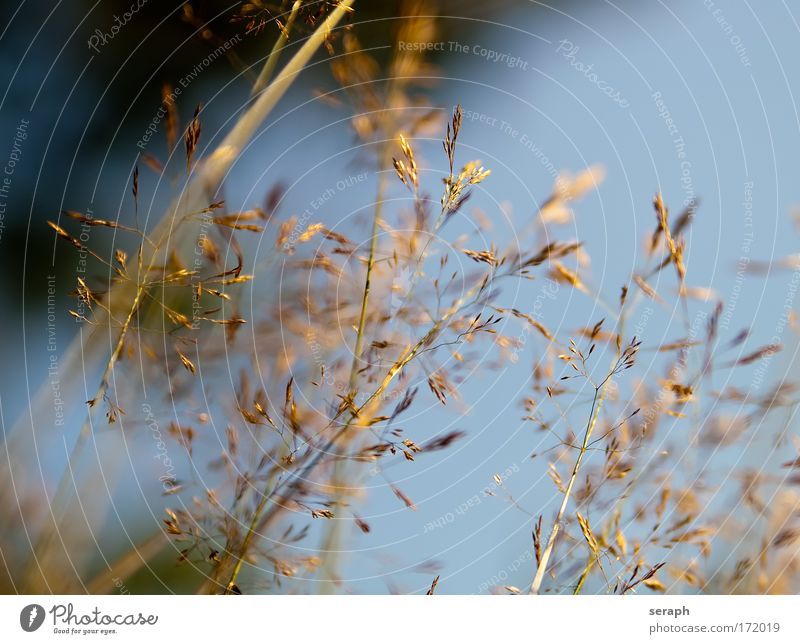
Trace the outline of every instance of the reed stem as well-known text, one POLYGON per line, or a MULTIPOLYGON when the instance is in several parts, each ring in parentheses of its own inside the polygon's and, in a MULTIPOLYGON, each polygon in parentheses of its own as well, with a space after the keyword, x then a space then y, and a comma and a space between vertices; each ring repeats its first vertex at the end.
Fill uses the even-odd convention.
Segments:
POLYGON ((595 390, 589 418, 584 435, 582 444, 577 457, 555 521, 539 563, 534 579, 529 590, 529 594, 538 594, 558 535, 560 530, 565 512, 583 459, 588 447, 590 438, 593 432, 605 397, 606 387, 611 377, 604 380, 595 390))

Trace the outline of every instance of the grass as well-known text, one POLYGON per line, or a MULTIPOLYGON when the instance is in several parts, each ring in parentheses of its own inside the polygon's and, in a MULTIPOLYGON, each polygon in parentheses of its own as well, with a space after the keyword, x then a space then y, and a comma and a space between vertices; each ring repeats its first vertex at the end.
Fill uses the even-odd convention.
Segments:
MULTIPOLYGON (((368 481, 409 513, 419 508, 393 474, 456 445, 465 432, 451 430, 431 437, 407 412, 434 406, 458 415, 463 381, 517 360, 531 336, 532 376, 520 405, 533 452, 512 482, 493 478, 530 538, 518 544, 533 562, 522 578, 530 594, 564 592, 789 592, 797 589, 795 472, 800 462, 790 451, 780 476, 736 471, 743 488, 719 503, 721 491, 706 482, 723 455, 777 410, 792 415, 797 402, 795 385, 784 383, 754 393, 714 386, 713 374, 768 366, 780 345, 749 346, 749 332, 722 338, 722 302, 709 288, 697 286, 687 255, 687 234, 699 209, 694 202, 673 218, 660 193, 653 198, 653 229, 645 241, 644 261, 620 287, 613 305, 594 284, 587 243, 565 236, 583 197, 600 189, 604 174, 599 166, 560 176, 532 219, 514 228, 514 241, 503 246, 473 204, 492 188, 492 171, 465 153, 468 130, 460 105, 448 114, 426 102, 430 69, 422 51, 394 46, 385 58, 360 42, 358 25, 338 28, 353 3, 284 3, 275 41, 252 88, 252 100, 218 146, 203 150, 203 109, 198 107, 183 133, 186 167, 185 188, 151 231, 140 229, 138 164, 132 174, 133 226, 70 212, 49 226, 62 241, 91 256, 110 276, 106 284, 80 279, 75 293, 89 314, 74 313, 90 332, 88 344, 112 340, 84 423, 22 566, 11 572, 12 541, 2 544, 11 587, 35 591, 52 588, 68 565, 52 554, 72 542, 65 523, 78 503, 93 498, 75 479, 83 451, 102 420, 131 434, 154 423, 186 461, 181 474, 164 478, 162 526, 99 570, 83 567, 62 589, 109 592, 170 552, 202 593, 349 591, 340 551, 349 549, 353 531, 369 538, 373 527, 360 515, 368 481), (361 164, 377 178, 369 223, 343 227, 283 214, 280 185, 252 210, 231 213, 219 195, 225 178, 282 96, 322 45, 331 52, 331 75, 339 87, 322 95, 337 110, 347 109, 361 164), (564 311, 539 311, 523 298, 508 302, 514 290, 543 284, 579 297, 607 313, 603 320, 572 319, 552 331, 546 323, 564 311), (101 255, 69 231, 72 220, 132 237, 135 251, 101 255), (668 342, 629 334, 630 319, 646 310, 678 313, 668 342), (244 320, 239 307, 256 275, 275 280, 280 265, 279 295, 244 320), (167 394, 152 422, 138 414, 137 363, 143 378, 162 384, 167 394), (528 508, 531 482, 546 474, 554 489, 549 502, 528 508), (247 261, 248 236, 272 247, 266 268, 247 261), (729 556, 713 561, 718 543, 735 540, 744 523, 751 535, 729 556), (276 75, 283 52, 310 25, 302 45, 276 75)), ((406 2, 394 37, 397 42, 435 42, 435 10, 425 3, 406 2)), ((257 1, 236 17, 264 27, 273 16, 257 1)), ((166 130, 170 150, 178 141, 177 105, 168 104, 166 130)), ((418 589, 429 594, 448 588, 447 567, 418 589)), ((169 166, 152 157, 141 161, 160 174, 169 166)), ((511 584, 492 587, 492 592, 523 593, 511 584)))

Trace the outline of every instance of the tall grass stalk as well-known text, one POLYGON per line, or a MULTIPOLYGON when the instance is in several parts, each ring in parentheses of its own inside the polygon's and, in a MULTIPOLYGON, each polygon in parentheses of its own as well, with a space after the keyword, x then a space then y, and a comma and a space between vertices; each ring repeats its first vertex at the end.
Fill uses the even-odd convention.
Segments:
POLYGON ((595 388, 589 419, 586 426, 581 446, 574 465, 556 517, 545 547, 543 551, 533 580, 530 587, 529 594, 538 594, 540 590, 548 565, 550 557, 554 548, 578 473, 583 459, 589 446, 589 442, 595 427, 605 396, 606 386, 609 379, 606 379, 600 386, 595 388))

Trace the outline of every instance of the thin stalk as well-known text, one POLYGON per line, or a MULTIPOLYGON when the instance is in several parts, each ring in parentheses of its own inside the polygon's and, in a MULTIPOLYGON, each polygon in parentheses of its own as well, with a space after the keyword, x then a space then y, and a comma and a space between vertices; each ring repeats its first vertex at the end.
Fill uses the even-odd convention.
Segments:
MULTIPOLYGON (((360 360, 366 335, 366 324, 373 269, 375 264, 385 192, 387 185, 387 172, 380 172, 385 166, 388 146, 382 143, 379 155, 379 176, 368 259, 353 358, 348 385, 348 392, 354 396, 357 392, 358 377, 360 370, 360 360)), ((332 557, 326 557, 320 568, 320 593, 327 594, 332 588, 336 565, 332 557)), ((340 530, 340 522, 332 522, 329 527, 322 545, 322 552, 331 553, 336 549, 340 530)), ((343 477, 344 462, 338 458, 334 463, 331 481, 336 492, 333 501, 338 504, 342 496, 338 483, 343 477)), ((344 446, 339 446, 336 452, 338 456, 344 446)))
POLYGON ((296 0, 293 5, 285 26, 281 31, 278 38, 266 60, 264 65, 251 90, 251 96, 254 96, 266 87, 275 69, 282 50, 288 41, 292 27, 302 5, 302 0, 296 0))
POLYGON ((355 0, 342 0, 317 29, 307 40, 265 90, 262 91, 210 157, 203 171, 203 180, 215 190, 222 180, 227 171, 252 138, 258 128, 298 75, 305 67, 328 36, 330 32, 350 9, 355 0))
MULTIPOLYGON (((376 201, 366 273, 360 313, 352 365, 348 385, 348 392, 354 393, 358 378, 360 358, 363 347, 369 298, 371 290, 371 276, 374 268, 378 237, 382 215, 382 210, 386 184, 386 172, 380 172, 376 201)), ((379 167, 383 168, 383 161, 386 155, 385 146, 383 146, 380 156, 381 162, 379 167)))
POLYGON ((244 560, 256 531, 260 517, 263 512, 270 497, 264 493, 255 511, 247 532, 242 543, 240 555, 237 558, 228 583, 226 586, 224 594, 230 594, 234 588, 244 560))
MULTIPOLYGON (((53 525, 41 534, 31 552, 32 561, 28 565, 28 569, 43 556, 43 552, 48 546, 55 529, 57 530, 63 519, 63 514, 66 510, 69 490, 68 485, 91 431, 92 423, 92 410, 90 409, 83 423, 80 431, 70 451, 67 464, 60 477, 50 506, 53 525), (59 510, 61 505, 65 506, 59 510)), ((143 280, 140 268, 136 293, 119 333, 116 344, 102 374, 101 381, 95 396, 89 404, 93 407, 97 401, 105 398, 108 392, 110 378, 116 364, 124 348, 125 341, 132 322, 138 311, 143 298, 150 284, 143 280)), ((154 252, 148 265, 146 275, 154 269, 158 254, 154 252)))
POLYGON ((413 359, 428 337, 429 333, 413 347, 405 352, 400 360, 395 363, 379 386, 361 407, 352 411, 346 423, 327 444, 310 456, 308 461, 289 484, 289 489, 276 501, 272 510, 264 514, 268 502, 272 500, 277 495, 281 488, 281 483, 270 491, 271 481, 268 482, 262 494, 251 521, 224 592, 229 595, 235 584, 256 532, 263 531, 279 516, 280 512, 297 492, 304 481, 321 459, 340 437, 344 435, 352 426, 353 422, 367 405, 384 391, 396 374, 413 359))
MULTIPOLYGON (((345 434, 364 409, 384 392, 395 378, 433 339, 446 324, 477 291, 480 286, 476 286, 457 300, 439 320, 433 324, 426 334, 413 345, 408 347, 391 367, 379 385, 361 406, 351 412, 347 421, 322 448, 306 456, 306 461, 295 476, 270 490, 270 482, 266 484, 260 500, 238 554, 236 563, 225 587, 225 594, 229 594, 234 586, 241 570, 242 565, 256 532, 263 532, 279 517, 281 512, 299 490, 307 478, 322 458, 341 436, 345 434), (275 498, 286 484, 288 488, 274 503, 272 509, 265 513, 267 503, 275 498)), ((212 589, 216 578, 210 579, 212 589)), ((327 426, 332 426, 334 421, 327 426)))
POLYGON ((579 595, 581 591, 585 581, 593 568, 595 563, 595 558, 592 553, 587 561, 586 565, 573 592, 573 595, 579 595))
POLYGON ((557 515, 551 532, 537 568, 535 576, 528 594, 538 594, 558 535, 562 524, 563 519, 582 461, 587 450, 590 438, 593 432, 605 397, 606 387, 611 377, 605 379, 601 385, 595 388, 591 411, 581 447, 575 463, 557 515))
MULTIPOLYGON (((268 114, 321 45, 332 29, 349 9, 355 0, 342 0, 317 30, 313 33, 270 85, 260 95, 210 156, 195 179, 187 190, 185 202, 191 205, 204 194, 214 194, 223 177, 268 114)), ((144 295, 151 285, 143 281, 140 277, 135 294, 113 351, 106 365, 95 400, 99 399, 106 395, 111 374, 124 346, 125 338, 144 295)), ((90 411, 70 452, 68 465, 59 481, 51 508, 51 515, 57 527, 61 520, 53 510, 66 501, 68 474, 79 457, 91 430, 91 415, 90 411)), ((171 209, 155 228, 155 235, 160 241, 173 235, 177 224, 180 199, 175 208, 171 209)), ((50 539, 53 530, 49 530, 40 537, 32 553, 32 560, 37 561, 36 554, 50 539)), ((156 250, 151 256, 145 276, 163 259, 162 253, 156 250)), ((115 289, 110 296, 125 297, 125 292, 117 294, 115 289)))
MULTIPOLYGON (((434 237, 447 220, 446 216, 446 207, 442 206, 435 222, 429 233, 426 241, 416 259, 414 270, 411 276, 409 286, 404 299, 404 303, 400 307, 395 313, 395 315, 401 314, 410 302, 417 284, 417 278, 420 273, 420 269, 424 261, 426 253, 434 237)), ((414 186, 414 194, 415 204, 420 204, 421 198, 418 186, 414 186)), ((453 169, 451 165, 450 172, 450 180, 453 181, 453 169)))
POLYGON ((131 577, 163 550, 171 543, 162 530, 158 530, 144 541, 136 545, 106 567, 85 585, 86 592, 90 595, 115 593, 115 579, 125 580, 131 577))

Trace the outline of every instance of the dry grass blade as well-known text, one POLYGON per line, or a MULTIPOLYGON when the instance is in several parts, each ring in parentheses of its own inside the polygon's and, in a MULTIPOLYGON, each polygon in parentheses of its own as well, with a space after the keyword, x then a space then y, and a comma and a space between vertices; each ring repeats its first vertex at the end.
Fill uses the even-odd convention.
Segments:
POLYGON ((654 199, 654 205, 657 215, 661 231, 666 241, 670 253, 671 259, 675 266, 681 286, 685 280, 686 270, 683 261, 683 250, 681 244, 676 242, 669 227, 667 207, 664 204, 660 193, 657 193, 654 199))
POLYGON ((187 171, 191 171, 193 156, 199 142, 202 128, 199 116, 202 107, 199 104, 195 109, 193 117, 185 133, 184 139, 187 165, 187 171))
POLYGON ((268 56, 252 88, 251 93, 254 96, 260 92, 266 87, 276 68, 282 50, 287 44, 296 19, 302 4, 302 0, 295 0, 288 18, 285 25, 279 25, 280 29, 280 34, 268 56))

